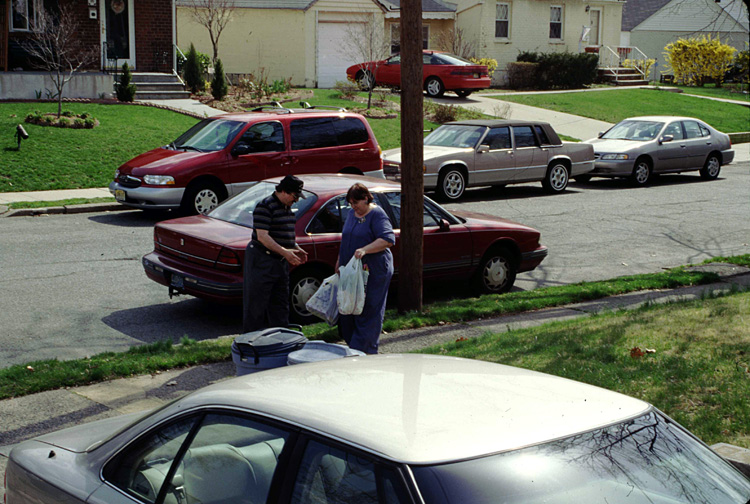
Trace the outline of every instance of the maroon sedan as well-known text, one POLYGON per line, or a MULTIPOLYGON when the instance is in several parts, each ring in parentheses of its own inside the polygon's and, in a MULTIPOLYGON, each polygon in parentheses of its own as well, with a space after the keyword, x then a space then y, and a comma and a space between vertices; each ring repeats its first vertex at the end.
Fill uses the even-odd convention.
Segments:
MULTIPOLYGON (((445 91, 453 91, 460 97, 465 97, 477 90, 489 88, 492 82, 486 66, 476 64, 453 54, 436 51, 426 50, 423 53, 423 87, 430 97, 441 97, 445 91)), ((368 89, 373 78, 375 85, 399 88, 401 84, 400 55, 396 54, 385 60, 360 63, 352 66, 347 69, 348 78, 358 83, 364 89, 368 89)))
MULTIPOLYGON (((186 294, 221 302, 240 303, 243 294, 242 269, 245 248, 251 238, 252 212, 258 202, 270 194, 280 178, 260 182, 222 204, 208 214, 173 219, 156 224, 154 231, 154 250, 142 259, 146 274, 153 280, 168 287, 170 294, 186 294)), ((539 243, 540 233, 527 226, 493 216, 467 212, 449 212, 426 197, 424 203, 424 281, 470 279, 479 293, 500 293, 510 290, 518 272, 531 271, 547 256, 547 248, 539 243)), ((401 199, 400 184, 373 178, 338 174, 325 175, 303 175, 305 197, 294 204, 297 243, 308 252, 308 262, 291 270, 291 316, 297 323, 318 320, 306 310, 305 303, 317 289, 323 279, 333 273, 339 249, 343 225, 351 210, 346 200, 346 191, 356 182, 366 183, 376 201, 391 218, 396 235, 396 244, 392 249, 398 276, 401 199)))

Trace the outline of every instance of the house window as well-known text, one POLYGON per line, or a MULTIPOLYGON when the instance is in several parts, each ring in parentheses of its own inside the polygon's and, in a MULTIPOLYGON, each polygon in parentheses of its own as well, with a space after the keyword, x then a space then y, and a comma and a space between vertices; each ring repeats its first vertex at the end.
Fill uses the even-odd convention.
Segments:
POLYGON ((562 40, 562 14, 563 6, 551 6, 550 11, 550 27, 549 38, 551 39, 562 40))
POLYGON ((509 38, 509 26, 510 20, 509 16, 510 4, 506 3, 498 3, 496 6, 495 37, 498 38, 509 38))
MULTIPOLYGON (((395 54, 400 52, 400 24, 391 24, 391 54, 395 54)), ((429 25, 422 25, 422 49, 428 49, 429 33, 429 25)))
POLYGON ((30 31, 35 20, 35 16, 38 8, 38 0, 12 0, 11 31, 30 31))

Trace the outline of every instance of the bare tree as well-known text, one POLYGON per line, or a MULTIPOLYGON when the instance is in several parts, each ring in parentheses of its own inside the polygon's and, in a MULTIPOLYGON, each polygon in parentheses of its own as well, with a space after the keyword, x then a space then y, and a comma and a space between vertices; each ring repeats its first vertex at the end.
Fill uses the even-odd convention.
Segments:
POLYGON ((356 75, 357 82, 362 90, 368 91, 367 109, 371 108, 371 100, 376 81, 375 77, 381 62, 390 55, 390 46, 385 39, 383 22, 373 13, 362 13, 356 21, 352 21, 347 25, 346 38, 346 45, 340 49, 348 58, 357 61, 358 71, 356 75))
POLYGON ((219 39, 224 29, 231 19, 236 6, 234 0, 191 0, 189 6, 192 17, 199 24, 203 26, 208 30, 213 50, 213 56, 212 61, 215 66, 218 57, 219 39))
POLYGON ((24 42, 23 46, 36 66, 48 72, 55 88, 58 102, 58 118, 62 112, 63 89, 79 70, 94 62, 98 56, 98 45, 87 45, 78 38, 79 30, 79 25, 72 6, 68 4, 60 7, 59 11, 54 13, 42 8, 37 14, 36 19, 29 19, 29 25, 32 29, 30 39, 24 42))
POLYGON ((463 29, 459 28, 449 30, 443 31, 439 31, 437 35, 433 38, 433 42, 437 49, 455 54, 466 59, 474 57, 474 43, 466 39, 463 29))

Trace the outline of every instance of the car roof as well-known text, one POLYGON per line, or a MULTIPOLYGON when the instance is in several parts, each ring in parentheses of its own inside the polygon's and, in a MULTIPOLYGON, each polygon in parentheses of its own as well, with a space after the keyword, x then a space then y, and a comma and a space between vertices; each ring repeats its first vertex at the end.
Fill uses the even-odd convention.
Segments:
POLYGON ((549 123, 541 121, 505 120, 501 119, 476 119, 470 120, 452 121, 444 124, 456 125, 454 124, 460 125, 483 126, 488 127, 509 126, 532 125, 544 125, 549 126, 549 123))
MULTIPOLYGON (((354 184, 358 182, 364 184, 371 192, 383 190, 400 190, 401 186, 399 183, 379 178, 348 174, 343 174, 329 173, 327 174, 317 174, 295 175, 304 182, 303 189, 318 194, 334 193, 345 192, 354 184)), ((283 177, 280 176, 263 180, 267 182, 278 184, 283 177)))
POLYGON ((643 414, 651 408, 649 403, 590 385, 523 369, 475 360, 420 354, 388 354, 293 365, 250 374, 215 384, 187 396, 174 405, 181 410, 202 406, 224 406, 241 408, 265 414, 351 444, 394 461, 415 464, 432 464, 473 458, 554 440, 613 424, 643 414))
POLYGON ((678 116, 661 116, 656 115, 652 116, 646 116, 630 117, 623 120, 624 121, 639 120, 648 121, 652 121, 665 122, 679 120, 694 120, 704 122, 700 120, 692 117, 678 116))
POLYGON ((280 108, 276 110, 273 108, 267 108, 263 110, 255 112, 251 111, 220 114, 207 118, 210 119, 222 119, 246 122, 255 122, 263 120, 277 120, 283 117, 297 118, 302 117, 319 117, 344 116, 351 117, 355 116, 359 117, 359 114, 333 109, 315 109, 311 108, 307 109, 294 109, 280 108))

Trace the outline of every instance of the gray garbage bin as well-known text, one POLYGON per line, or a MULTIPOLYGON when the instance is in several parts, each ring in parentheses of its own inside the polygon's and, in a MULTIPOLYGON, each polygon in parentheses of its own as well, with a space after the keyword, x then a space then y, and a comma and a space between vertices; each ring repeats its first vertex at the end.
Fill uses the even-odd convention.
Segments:
POLYGON ((344 345, 335 344, 318 341, 309 341, 301 349, 291 352, 288 357, 288 364, 290 365, 330 360, 347 357, 356 356, 365 356, 364 352, 352 349, 344 345))
POLYGON ((248 374, 253 372, 285 366, 289 354, 304 347, 308 340, 301 332, 293 329, 276 327, 247 333, 236 337, 232 345, 232 358, 236 366, 236 372, 237 376, 248 374))

